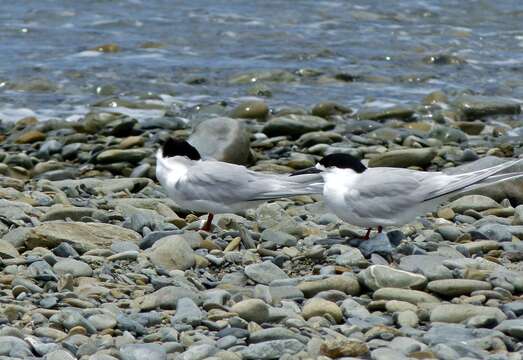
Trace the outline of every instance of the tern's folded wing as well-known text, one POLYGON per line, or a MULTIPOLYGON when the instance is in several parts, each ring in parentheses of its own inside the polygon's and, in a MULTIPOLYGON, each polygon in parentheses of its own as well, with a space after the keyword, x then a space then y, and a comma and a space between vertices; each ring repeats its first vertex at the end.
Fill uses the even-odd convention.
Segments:
POLYGON ((242 166, 220 162, 207 161, 191 167, 187 173, 176 185, 177 192, 186 200, 205 200, 228 204, 239 202, 265 200, 291 196, 321 192, 321 186, 306 184, 289 180, 284 174, 280 176, 253 172, 242 166))
POLYGON ((386 219, 396 212, 406 209, 420 201, 419 191, 421 184, 419 180, 411 174, 411 170, 391 168, 369 168, 365 172, 353 185, 348 187, 343 199, 357 215, 362 218, 381 219, 386 219))

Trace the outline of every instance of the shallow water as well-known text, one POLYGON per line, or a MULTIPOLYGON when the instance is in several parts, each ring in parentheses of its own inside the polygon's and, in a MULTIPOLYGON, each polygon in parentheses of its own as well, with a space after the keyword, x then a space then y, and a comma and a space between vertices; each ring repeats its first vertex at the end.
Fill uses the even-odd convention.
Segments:
POLYGON ((398 2, 368 1, 281 1, 207 1, 134 0, 122 1, 25 0, 0 2, 0 118, 10 120, 33 114, 42 118, 75 116, 87 112, 92 104, 112 96, 131 99, 149 97, 158 98, 160 103, 187 105, 225 100, 232 101, 254 94, 252 86, 261 83, 273 94, 267 101, 271 106, 292 105, 309 106, 320 101, 329 100, 356 107, 372 100, 382 104, 419 102, 423 95, 439 89, 451 93, 467 90, 488 95, 500 95, 518 99, 523 99, 523 2, 516 0, 500 1, 404 1, 398 2), (231 80, 250 72, 281 71, 278 76, 263 81, 264 74, 244 77, 240 82, 231 80), (117 44, 121 50, 112 54, 92 50, 104 44, 117 44), (445 59, 437 58, 431 63, 430 56, 447 55, 445 59))

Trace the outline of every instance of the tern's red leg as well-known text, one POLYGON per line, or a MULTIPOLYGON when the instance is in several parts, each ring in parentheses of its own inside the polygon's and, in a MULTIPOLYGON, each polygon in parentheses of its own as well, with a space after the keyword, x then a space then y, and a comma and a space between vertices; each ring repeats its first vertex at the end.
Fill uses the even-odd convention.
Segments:
POLYGON ((214 214, 210 213, 208 213, 207 221, 205 223, 201 229, 204 231, 209 232, 210 232, 212 224, 212 219, 213 221, 214 214))
POLYGON ((371 228, 368 228, 366 233, 364 237, 363 236, 363 240, 369 240, 370 236, 371 228))
POLYGON ((383 229, 383 227, 382 226, 378 226, 377 229, 378 233, 382 233, 383 229))

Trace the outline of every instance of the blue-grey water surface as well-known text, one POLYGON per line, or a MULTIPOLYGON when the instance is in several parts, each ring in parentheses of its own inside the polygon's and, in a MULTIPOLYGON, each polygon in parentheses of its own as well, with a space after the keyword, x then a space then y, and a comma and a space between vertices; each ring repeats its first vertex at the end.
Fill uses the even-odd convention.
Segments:
POLYGON ((451 94, 464 91, 523 99, 523 2, 519 0, 493 1, 433 0, 384 1, 296 0, 245 1, 100 0, 86 1, 66 0, 0 1, 0 118, 10 120, 33 114, 43 118, 83 115, 93 103, 111 97, 133 99, 149 97, 168 104, 197 104, 224 100, 233 102, 256 93, 253 85, 261 84, 273 94, 266 101, 272 106, 310 106, 325 99, 358 108, 367 101, 388 104, 419 102, 423 96, 435 90, 443 90, 451 94), (96 48, 108 44, 118 45, 119 52, 98 52, 96 48))

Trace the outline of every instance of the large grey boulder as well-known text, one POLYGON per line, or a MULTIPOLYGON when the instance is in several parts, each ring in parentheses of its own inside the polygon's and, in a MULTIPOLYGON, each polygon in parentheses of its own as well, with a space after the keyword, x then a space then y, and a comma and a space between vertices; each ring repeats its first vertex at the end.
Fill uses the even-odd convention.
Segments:
POLYGON ((202 157, 209 157, 221 161, 244 165, 249 163, 250 157, 250 137, 241 121, 225 117, 216 117, 204 121, 198 124, 191 135, 188 140, 200 153, 202 157))

